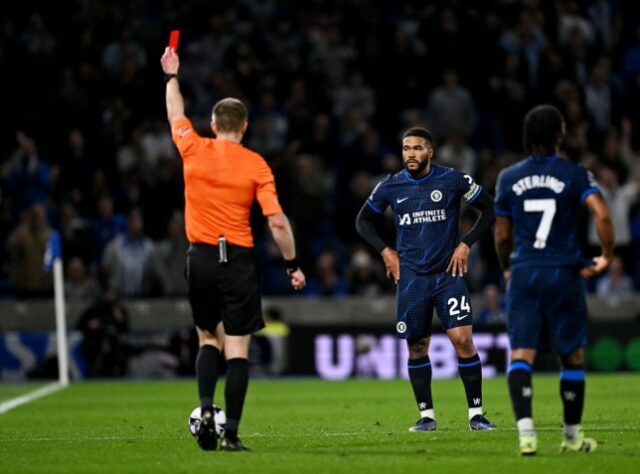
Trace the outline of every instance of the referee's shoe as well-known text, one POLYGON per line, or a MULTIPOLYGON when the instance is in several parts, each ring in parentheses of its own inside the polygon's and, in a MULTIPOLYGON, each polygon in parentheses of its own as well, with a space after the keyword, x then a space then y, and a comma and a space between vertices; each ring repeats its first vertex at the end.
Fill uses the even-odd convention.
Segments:
POLYGON ((205 410, 202 414, 197 434, 197 441, 200 447, 205 451, 212 450, 216 450, 218 437, 216 432, 213 412, 209 410, 205 410))
POLYGON ((231 439, 225 436, 222 440, 219 448, 223 451, 251 451, 250 449, 243 445, 239 438, 231 439))

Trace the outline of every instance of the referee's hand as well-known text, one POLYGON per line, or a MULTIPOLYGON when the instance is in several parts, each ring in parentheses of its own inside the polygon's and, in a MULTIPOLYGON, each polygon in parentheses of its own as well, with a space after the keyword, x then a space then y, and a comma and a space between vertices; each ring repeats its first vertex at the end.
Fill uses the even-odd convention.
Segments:
POLYGON ((179 69, 180 64, 178 55, 174 50, 169 47, 166 47, 163 55, 160 59, 163 71, 166 74, 177 74, 179 69))
POLYGON ((294 271, 289 273, 289 277, 291 278, 291 283, 294 289, 295 290, 299 290, 303 289, 306 285, 306 278, 304 274, 300 268, 299 268, 294 271))
POLYGON ((468 268, 467 267, 468 258, 470 250, 468 245, 464 242, 460 242, 454 251, 450 261, 447 267, 446 272, 451 271, 453 277, 460 276, 464 276, 467 272, 468 268))

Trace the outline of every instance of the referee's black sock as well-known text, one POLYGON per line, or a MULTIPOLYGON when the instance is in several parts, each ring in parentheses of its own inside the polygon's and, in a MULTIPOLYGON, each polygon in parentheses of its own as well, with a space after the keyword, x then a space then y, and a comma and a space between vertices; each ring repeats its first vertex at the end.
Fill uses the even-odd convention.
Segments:
POLYGON ((458 357, 458 371, 463 383, 467 400, 468 406, 470 410, 470 416, 477 414, 482 414, 482 368, 479 356, 477 354, 468 358, 458 357), (470 409, 476 409, 473 411, 470 409))
POLYGON ((512 360, 508 369, 508 382, 511 399, 516 421, 520 420, 524 418, 532 419, 532 367, 526 360, 512 360))
POLYGON ((585 383, 585 373, 582 365, 563 365, 560 375, 560 394, 562 399, 564 410, 564 421, 565 425, 576 425, 580 424, 584 405, 585 383))
POLYGON ((418 408, 422 417, 427 416, 434 419, 431 387, 432 369, 428 355, 418 359, 409 359, 408 364, 408 368, 409 378, 411 383, 418 408))
POLYGON ((196 360, 196 373, 201 409, 212 410, 213 398, 215 392, 215 388, 218 376, 218 372, 220 352, 218 348, 208 344, 200 347, 196 360))
POLYGON ((225 428, 225 437, 233 441, 237 440, 237 435, 248 385, 248 360, 243 358, 234 358, 227 360, 227 373, 225 389, 226 411, 227 418, 225 428))

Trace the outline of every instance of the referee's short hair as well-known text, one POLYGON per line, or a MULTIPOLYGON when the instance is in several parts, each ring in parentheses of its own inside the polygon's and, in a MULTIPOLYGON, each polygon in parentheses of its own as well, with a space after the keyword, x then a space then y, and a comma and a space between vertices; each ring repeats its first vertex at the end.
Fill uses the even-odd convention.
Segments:
POLYGON ((425 128, 419 127, 412 127, 404 132, 402 136, 402 140, 403 139, 410 136, 414 136, 421 137, 425 139, 432 145, 434 144, 433 136, 431 132, 425 128))
POLYGON ((557 145, 558 136, 564 136, 565 124, 564 119, 560 111, 555 107, 548 104, 543 104, 535 107, 529 111, 525 117, 523 125, 523 145, 525 152, 531 154, 536 150, 542 150, 548 155, 554 153, 557 145))
POLYGON ((224 132, 237 132, 241 130, 243 125, 248 119, 248 111, 244 103, 239 99, 231 97, 227 97, 217 102, 212 109, 212 120, 214 120, 219 131, 224 132))

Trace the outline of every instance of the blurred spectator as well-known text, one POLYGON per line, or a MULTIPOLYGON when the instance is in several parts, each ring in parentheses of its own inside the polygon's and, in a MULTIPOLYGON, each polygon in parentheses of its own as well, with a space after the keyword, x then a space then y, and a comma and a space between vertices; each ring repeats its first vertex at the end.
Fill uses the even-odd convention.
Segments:
POLYGON ((541 27, 542 21, 542 17, 541 13, 535 10, 525 8, 520 11, 520 19, 516 28, 505 32, 500 39, 500 43, 503 48, 510 53, 522 58, 526 65, 528 85, 534 89, 538 86, 539 77, 541 66, 541 59, 542 53, 547 45, 547 39, 541 27))
POLYGON ((156 255, 164 283, 165 295, 176 296, 183 296, 187 294, 187 287, 186 280, 184 276, 185 260, 185 255, 189 245, 184 229, 184 219, 181 211, 175 211, 167 227, 167 237, 157 243, 156 255))
POLYGON ((87 274, 86 268, 84 263, 79 257, 72 257, 66 267, 64 289, 65 295, 67 299, 76 300, 85 300, 98 298, 99 293, 99 288, 96 281, 92 277, 87 274))
POLYGON ((260 151, 264 155, 269 156, 280 152, 285 149, 288 132, 289 123, 286 115, 276 102, 276 97, 271 93, 265 93, 261 95, 259 104, 255 111, 255 117, 252 117, 251 123, 251 127, 248 134, 247 146, 260 151))
POLYGON ((337 253, 332 249, 321 252, 316 261, 316 271, 314 276, 310 278, 304 293, 311 296, 323 296, 342 297, 348 294, 348 286, 345 280, 338 270, 337 265, 337 253))
POLYGON ((60 209, 59 224, 60 233, 62 241, 63 257, 66 262, 75 257, 79 257, 85 262, 90 262, 93 256, 93 250, 91 241, 89 237, 89 227, 87 221, 78 215, 73 204, 68 202, 63 204, 60 209))
POLYGON ((126 369, 127 350, 122 341, 122 336, 129 331, 129 320, 127 311, 120 301, 111 294, 106 294, 100 298, 82 314, 76 326, 77 330, 81 331, 83 336, 81 350, 87 364, 87 377, 117 377, 125 375, 126 369))
POLYGON ((144 222, 140 210, 135 210, 129 215, 126 232, 118 235, 108 243, 105 249, 102 262, 102 267, 108 290, 116 295, 129 296, 142 296, 161 292, 158 287, 161 280, 161 272, 158 261, 155 257, 155 245, 144 233, 144 222))
POLYGON ((24 216, 23 220, 13 232, 8 236, 8 252, 11 260, 10 265, 11 285, 17 297, 21 298, 40 297, 46 297, 51 295, 52 287, 52 276, 45 272, 43 265, 46 246, 50 236, 53 231, 47 223, 46 210, 43 204, 34 204, 24 216))
POLYGON ((67 149, 64 153, 60 161, 60 185, 62 186, 63 196, 69 195, 75 190, 79 190, 84 197, 87 197, 93 174, 94 158, 87 148, 86 139, 83 133, 79 129, 74 129, 69 132, 67 149))
POLYGON ((168 129, 164 121, 157 118, 152 121, 151 127, 143 133, 141 140, 141 145, 150 166, 154 167, 165 161, 170 161, 179 160, 168 129))
MULTIPOLYGON (((615 233, 615 243, 616 251, 622 255, 627 260, 630 256, 631 233, 630 226, 630 210, 638 196, 640 189, 639 181, 633 180, 624 185, 620 185, 617 175, 612 169, 606 166, 600 166, 598 174, 598 181, 603 195, 608 204, 615 233)), ((589 244, 594 247, 598 247, 598 237, 594 222, 591 220, 589 231, 589 244)))
POLYGON ((27 54, 38 57, 45 54, 49 54, 51 50, 55 47, 55 38, 49 33, 45 27, 43 17, 39 14, 35 13, 29 19, 27 29, 20 38, 20 40, 27 54))
POLYGON ((352 254, 350 265, 348 269, 349 290, 350 294, 359 296, 370 297, 380 296, 384 293, 387 286, 385 278, 385 272, 378 262, 375 262, 366 250, 359 248, 352 254))
POLYGON ((365 118, 369 120, 374 116, 376 104, 375 94, 372 88, 366 85, 361 71, 354 70, 349 75, 348 82, 335 90, 333 100, 333 113, 338 118, 343 117, 348 110, 357 109, 361 110, 365 118))
POLYGON ((21 212, 30 208, 33 204, 46 202, 47 196, 51 182, 51 175, 49 167, 40 157, 35 141, 19 130, 16 135, 19 146, 8 160, 2 166, 2 176, 6 183, 7 194, 12 197, 14 214, 16 217, 21 212))
POLYGON ((428 120, 431 130, 439 140, 447 140, 452 134, 456 133, 467 139, 473 135, 476 125, 476 109, 470 92, 460 84, 457 72, 453 70, 448 70, 444 73, 442 85, 433 90, 429 97, 427 109, 428 120))
POLYGON ((596 0, 592 2, 587 11, 590 22, 593 28, 596 43, 606 51, 612 50, 617 44, 619 40, 622 27, 622 20, 620 7, 617 3, 606 0, 596 0))
POLYGON ((120 38, 110 43, 105 47, 102 58, 102 64, 107 73, 114 79, 120 77, 128 60, 132 60, 138 68, 143 68, 147 62, 147 53, 140 44, 133 39, 133 28, 131 24, 121 27, 120 38))
POLYGON ((459 133, 453 133, 450 137, 442 146, 438 148, 436 161, 444 166, 455 168, 471 176, 476 176, 476 154, 472 148, 468 146, 463 136, 459 133))
POLYGON ((281 320, 281 311, 276 307, 268 307, 263 312, 263 318, 265 322, 265 327, 254 335, 256 345, 251 358, 257 359, 259 365, 266 375, 281 375, 288 369, 288 339, 290 332, 289 326, 281 320))
POLYGON ((619 92, 613 83, 610 75, 611 63, 609 59, 604 56, 598 59, 591 72, 590 79, 585 88, 585 96, 586 110, 594 125, 596 131, 601 135, 605 133, 612 123, 616 125, 620 117, 619 102, 620 104, 619 92))
POLYGON ((486 286, 482 294, 483 298, 483 305, 476 320, 477 324, 482 325, 499 325, 506 324, 507 317, 506 308, 498 286, 494 284, 491 284, 486 286))
POLYGON ((115 213, 113 200, 110 196, 104 195, 99 198, 97 205, 97 218, 93 220, 91 227, 91 231, 95 248, 95 255, 101 260, 103 251, 108 242, 112 240, 117 235, 124 231, 127 225, 125 216, 115 213))
POLYGON ((151 171, 151 167, 156 163, 152 163, 147 154, 147 150, 143 147, 142 136, 142 128, 136 127, 131 132, 130 140, 118 149, 116 158, 118 170, 121 174, 126 175, 127 173, 134 172, 141 174, 143 176, 147 176, 151 171))
POLYGON ((628 294, 633 292, 633 281, 624 271, 624 265, 623 260, 616 255, 612 260, 606 274, 598 280, 596 287, 596 294, 599 296, 616 296, 628 294))

